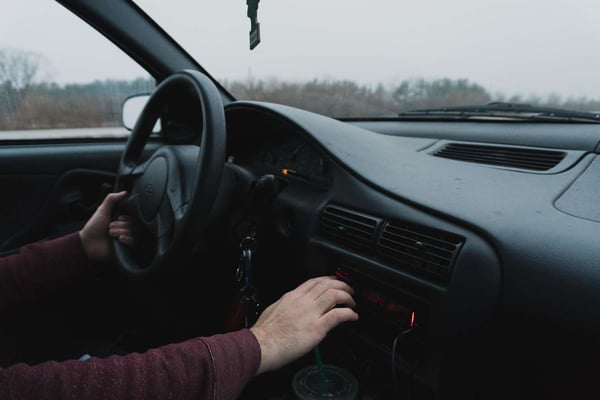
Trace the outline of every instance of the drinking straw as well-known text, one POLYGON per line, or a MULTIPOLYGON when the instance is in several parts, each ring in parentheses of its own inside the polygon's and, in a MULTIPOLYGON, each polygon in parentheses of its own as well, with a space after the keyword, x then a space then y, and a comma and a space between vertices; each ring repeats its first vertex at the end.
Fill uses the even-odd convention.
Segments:
POLYGON ((325 376, 324 369, 321 357, 320 351, 318 346, 315 346, 313 350, 315 356, 320 378, 322 394, 326 395, 329 391, 328 388, 328 384, 327 380, 325 376))

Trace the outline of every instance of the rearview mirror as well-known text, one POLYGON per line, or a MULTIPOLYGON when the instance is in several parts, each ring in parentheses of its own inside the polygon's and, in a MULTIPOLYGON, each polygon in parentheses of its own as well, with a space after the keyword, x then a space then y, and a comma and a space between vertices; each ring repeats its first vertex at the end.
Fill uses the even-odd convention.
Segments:
MULTIPOLYGON (((123 126, 127 129, 131 131, 135 125, 144 108, 150 97, 150 94, 141 94, 128 97, 124 102, 122 108, 122 118, 123 126)), ((161 127, 160 120, 158 120, 153 128, 152 133, 158 133, 161 131, 161 127)))

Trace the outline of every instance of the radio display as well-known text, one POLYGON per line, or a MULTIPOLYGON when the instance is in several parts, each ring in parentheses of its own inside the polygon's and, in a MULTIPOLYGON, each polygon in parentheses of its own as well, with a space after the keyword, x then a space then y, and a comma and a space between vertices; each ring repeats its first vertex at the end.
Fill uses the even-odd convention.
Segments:
POLYGON ((417 316, 414 308, 393 296, 387 294, 380 290, 376 289, 374 284, 367 284, 364 279, 356 278, 352 272, 345 268, 337 266, 335 274, 339 279, 343 280, 352 286, 355 291, 355 297, 360 308, 367 308, 379 315, 385 317, 389 320, 398 325, 403 329, 410 328, 414 328, 417 320, 417 316))

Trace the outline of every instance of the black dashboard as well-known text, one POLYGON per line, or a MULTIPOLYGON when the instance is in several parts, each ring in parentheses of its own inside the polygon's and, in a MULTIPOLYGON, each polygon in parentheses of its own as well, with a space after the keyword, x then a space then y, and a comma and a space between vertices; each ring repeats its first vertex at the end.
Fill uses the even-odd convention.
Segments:
POLYGON ((551 379, 554 375, 543 368, 547 361, 546 344, 561 339, 585 338, 586 351, 579 353, 571 347, 554 345, 556 361, 591 353, 600 329, 600 313, 589 313, 589 305, 600 302, 600 275, 597 261, 600 250, 600 228, 596 202, 581 202, 600 194, 598 166, 596 146, 600 141, 600 126, 588 124, 543 124, 379 121, 341 122, 285 106, 237 101, 226 108, 228 128, 228 162, 255 178, 270 173, 281 183, 273 201, 272 230, 285 241, 300 243, 304 256, 297 264, 304 276, 334 274, 355 286, 360 322, 340 328, 331 341, 344 360, 363 381, 374 381, 373 386, 391 384, 389 379, 375 379, 391 365, 397 380, 415 386, 423 398, 449 398, 492 387, 500 399, 506 387, 525 385, 524 392, 537 390, 536 379, 551 379), (530 372, 531 381, 524 385, 511 363, 530 372), (481 375, 478 382, 487 382, 481 387, 473 387, 472 377, 481 375))

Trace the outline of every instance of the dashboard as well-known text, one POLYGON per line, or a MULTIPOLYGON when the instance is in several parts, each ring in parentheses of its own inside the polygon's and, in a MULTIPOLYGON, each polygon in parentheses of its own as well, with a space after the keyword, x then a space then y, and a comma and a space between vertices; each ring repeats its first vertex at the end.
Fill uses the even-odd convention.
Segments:
MULTIPOLYGON (((384 121, 345 123, 284 106, 239 101, 226 107, 228 130, 228 162, 254 179, 266 174, 275 176, 280 183, 267 219, 275 236, 281 236, 276 259, 290 264, 299 278, 332 273, 354 285, 360 322, 336 330, 328 342, 343 364, 365 381, 389 394, 393 386, 411 387, 423 398, 453 398, 493 387, 500 399, 516 387, 526 397, 541 390, 540 381, 564 382, 548 365, 547 346, 554 343, 554 363, 582 362, 597 351, 595 338, 600 331, 600 314, 584 312, 590 303, 600 301, 600 276, 596 268, 600 234, 595 203, 582 204, 581 199, 591 199, 600 189, 590 189, 588 183, 599 176, 594 145, 600 141, 600 129, 594 125, 418 122, 384 121), (541 170, 528 167, 529 157, 555 158, 541 170), (558 133, 569 128, 575 137, 568 141, 558 133), (476 375, 482 387, 472 387, 476 375), (522 382, 523 369, 531 379, 522 382), (375 378, 393 375, 395 380, 375 378), (289 254, 304 254, 298 260, 289 254)), ((281 274, 279 265, 269 273, 281 274)))

